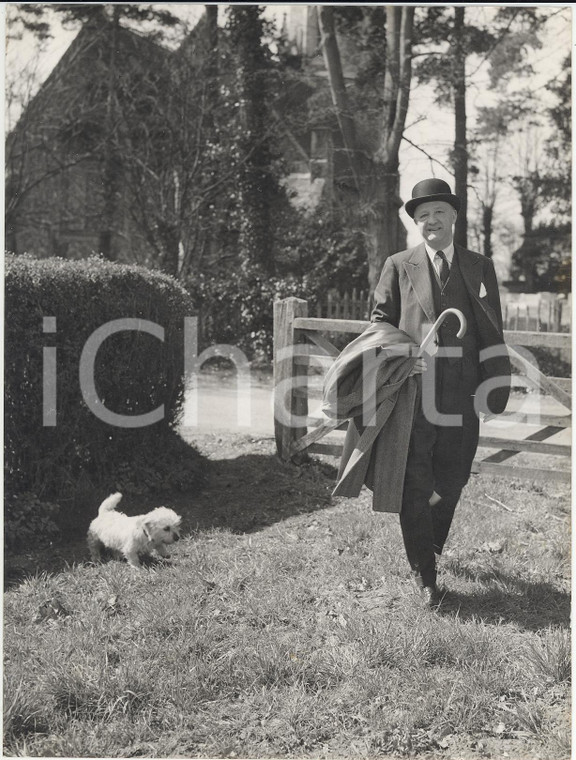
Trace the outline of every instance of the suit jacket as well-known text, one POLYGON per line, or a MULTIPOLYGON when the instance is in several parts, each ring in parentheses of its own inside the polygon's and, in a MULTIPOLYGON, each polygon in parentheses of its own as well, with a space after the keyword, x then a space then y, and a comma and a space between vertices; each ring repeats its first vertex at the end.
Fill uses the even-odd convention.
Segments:
MULTIPOLYGON (((455 250, 463 279, 469 295, 475 319, 480 346, 480 381, 491 381, 492 390, 486 394, 480 393, 478 400, 479 411, 497 414, 505 410, 510 390, 510 362, 504 342, 502 318, 499 294, 495 271, 491 260, 480 254, 455 246, 455 250)), ((386 261, 375 294, 375 307, 372 313, 372 322, 389 322, 408 334, 415 342, 419 343, 428 326, 436 320, 428 255, 424 243, 391 256, 386 261)))

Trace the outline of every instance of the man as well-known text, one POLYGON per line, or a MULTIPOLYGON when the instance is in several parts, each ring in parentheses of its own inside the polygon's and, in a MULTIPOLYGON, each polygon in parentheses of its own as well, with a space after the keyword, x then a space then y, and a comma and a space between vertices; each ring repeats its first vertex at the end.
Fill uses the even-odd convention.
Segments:
POLYGON ((406 213, 412 217, 423 239, 420 245, 387 258, 376 292, 372 322, 388 322, 406 333, 418 344, 441 312, 450 307, 460 309, 467 321, 467 332, 461 340, 456 337, 460 322, 456 316, 449 316, 440 327, 435 354, 417 362, 415 366, 420 382, 405 471, 400 520, 406 554, 416 581, 428 606, 436 609, 441 602, 436 582, 436 556, 441 554, 462 489, 468 481, 478 442, 480 411, 495 414, 504 411, 509 395, 510 366, 503 340, 501 308, 493 262, 483 256, 453 244, 453 227, 461 204, 445 181, 427 178, 414 186, 411 199, 405 204, 406 213))

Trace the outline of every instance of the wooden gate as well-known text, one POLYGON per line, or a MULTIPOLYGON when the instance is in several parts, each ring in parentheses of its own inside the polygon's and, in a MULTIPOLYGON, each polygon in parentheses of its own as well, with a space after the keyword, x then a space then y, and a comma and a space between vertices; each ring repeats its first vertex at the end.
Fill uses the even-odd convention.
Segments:
MULTIPOLYGON (((339 350, 326 335, 349 334, 350 338, 365 331, 368 321, 308 317, 308 302, 297 298, 288 298, 274 303, 274 400, 276 444, 279 456, 285 460, 297 460, 309 452, 339 456, 342 449, 342 440, 322 440, 337 430, 345 430, 347 423, 335 422, 319 415, 309 416, 309 402, 321 387, 323 371, 330 367, 339 350)), ((558 468, 558 457, 570 457, 569 432, 564 433, 561 443, 548 440, 571 427, 571 380, 564 378, 550 378, 531 363, 523 380, 528 386, 556 402, 556 408, 550 414, 506 412, 493 420, 513 420, 523 434, 512 439, 496 435, 489 422, 482 426, 478 449, 496 449, 473 462, 473 472, 488 473, 535 479, 570 481, 570 468, 558 468), (504 463, 523 452, 552 456, 552 467, 514 466, 504 463)), ((571 348, 571 336, 567 333, 511 331, 506 330, 504 334, 513 366, 522 371, 528 365, 522 354, 522 347, 571 348)))

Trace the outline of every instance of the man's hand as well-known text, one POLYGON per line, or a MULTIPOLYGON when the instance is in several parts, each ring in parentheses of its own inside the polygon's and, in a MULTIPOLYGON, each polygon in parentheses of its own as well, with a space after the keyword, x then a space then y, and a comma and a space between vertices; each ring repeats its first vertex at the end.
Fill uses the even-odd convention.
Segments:
POLYGON ((414 375, 423 373, 427 368, 425 360, 421 357, 416 359, 415 363, 408 376, 412 376, 414 375))
MULTIPOLYGON (((381 346, 382 356, 393 357, 413 357, 419 349, 416 345, 409 343, 405 343, 392 346, 381 346)), ((427 367, 426 363, 423 357, 417 357, 413 366, 408 376, 412 376, 417 374, 421 374, 426 371, 427 367)))

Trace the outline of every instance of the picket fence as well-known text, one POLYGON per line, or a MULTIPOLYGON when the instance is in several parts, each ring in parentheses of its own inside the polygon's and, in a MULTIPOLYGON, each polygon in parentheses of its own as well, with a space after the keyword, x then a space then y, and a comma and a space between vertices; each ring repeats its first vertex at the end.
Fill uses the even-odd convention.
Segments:
MULTIPOLYGON (((569 299, 560 296, 556 297, 538 298, 538 294, 530 294, 523 296, 513 296, 514 300, 508 300, 504 294, 502 308, 504 328, 513 331, 557 332, 570 332, 571 316, 571 303, 569 299)), ((318 318, 364 320, 368 319, 373 306, 373 301, 368 291, 354 289, 350 292, 342 293, 335 291, 328 292, 325 300, 317 305, 315 314, 318 318)))

